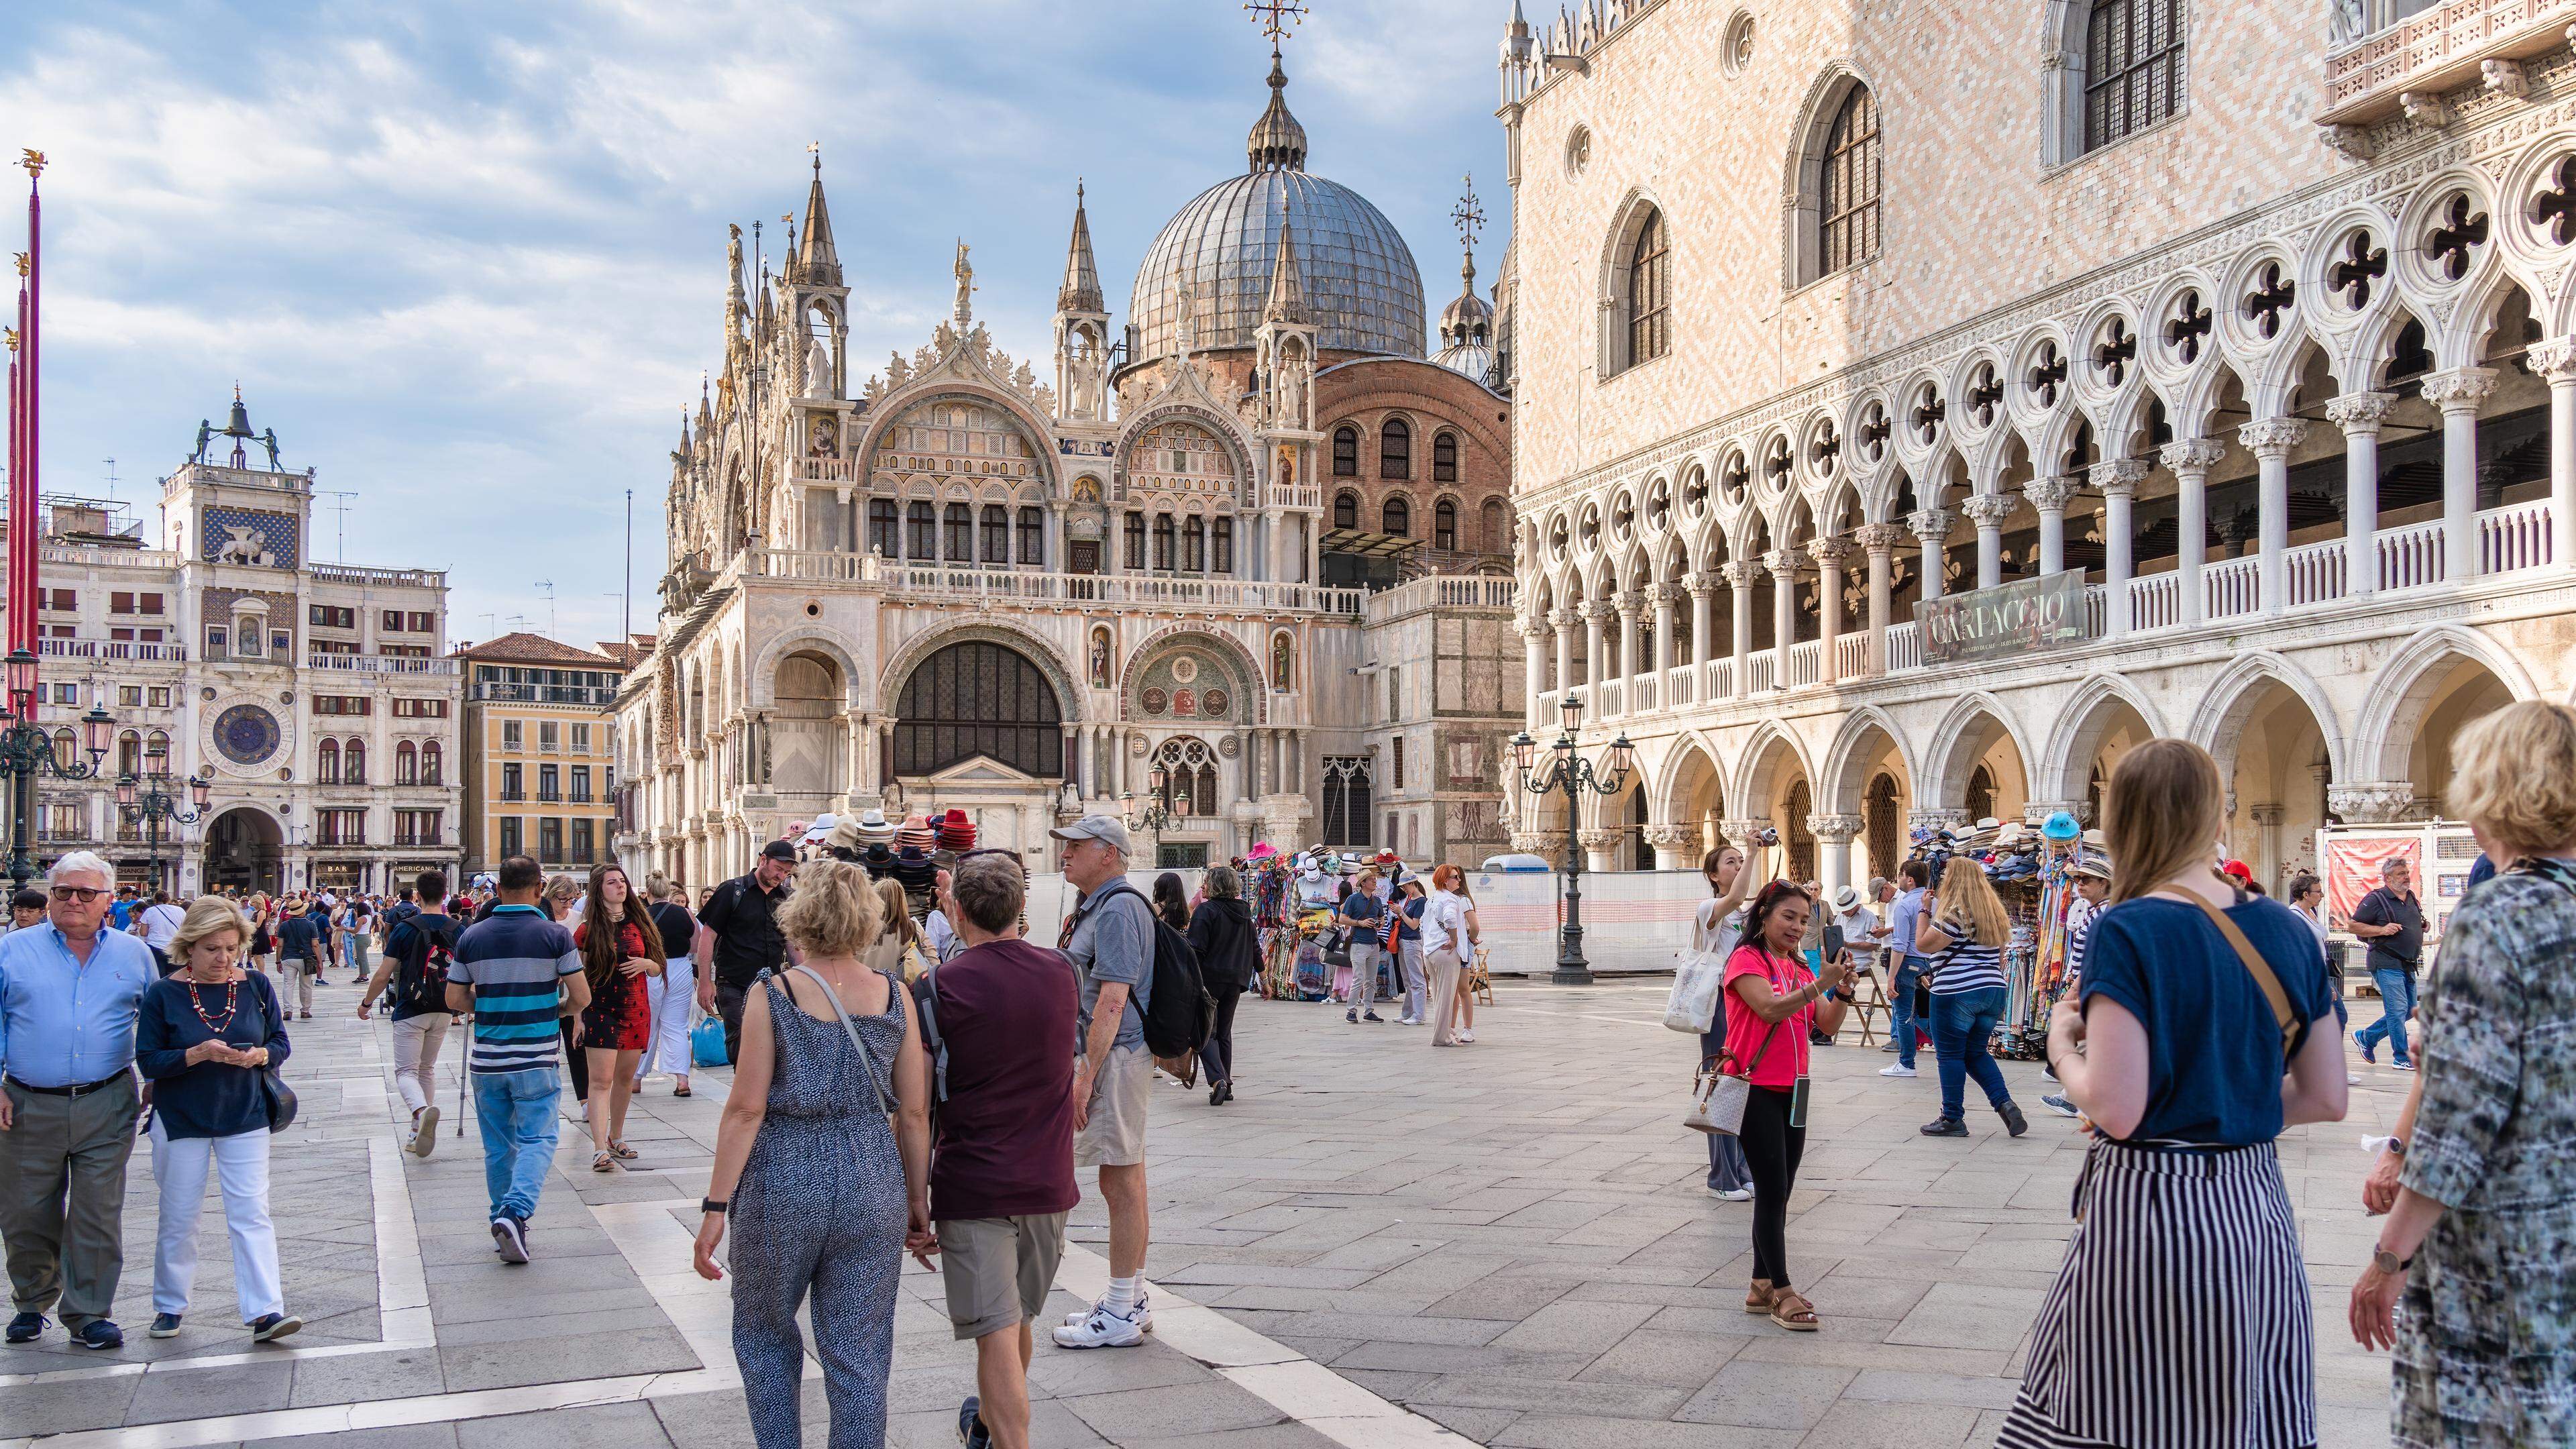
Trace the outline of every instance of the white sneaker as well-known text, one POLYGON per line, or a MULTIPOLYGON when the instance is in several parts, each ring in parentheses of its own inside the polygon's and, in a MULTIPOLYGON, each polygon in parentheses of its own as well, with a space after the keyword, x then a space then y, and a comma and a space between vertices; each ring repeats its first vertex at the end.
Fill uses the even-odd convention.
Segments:
MULTIPOLYGON (((1150 1307, 1150 1295, 1140 1290, 1134 1310, 1129 1316, 1141 1333, 1153 1333, 1153 1322, 1150 1307)), ((1104 1299, 1088 1307, 1069 1313, 1064 1320, 1064 1326, 1069 1327, 1080 1325, 1095 1314, 1108 1311, 1104 1299)))
POLYGON ((1073 1349, 1138 1346, 1144 1341, 1144 1330, 1136 1318, 1115 1313, 1103 1305, 1094 1308, 1077 1323, 1056 1327, 1052 1332, 1058 1347, 1073 1349))
POLYGON ((1743 1202, 1752 1200, 1754 1193, 1750 1187, 1735 1189, 1710 1189, 1711 1194, 1720 1199, 1732 1202, 1743 1202))
POLYGON ((1884 1077, 1901 1078, 1914 1078, 1919 1075, 1916 1069, 1899 1063, 1895 1063, 1881 1069, 1878 1074, 1884 1077))
POLYGON ((425 1158, 431 1155, 436 1143, 436 1133, 440 1118, 439 1109, 434 1105, 426 1105, 413 1118, 413 1129, 406 1149, 418 1157, 425 1158))
POLYGON ((1456 1033, 1455 1040, 1466 1043, 1472 1043, 1477 1039, 1471 1029, 1456 1033))
POLYGON ((2347 1081, 2349 1085, 2358 1085, 2362 1079, 2356 1074, 2348 1073, 2347 1081))

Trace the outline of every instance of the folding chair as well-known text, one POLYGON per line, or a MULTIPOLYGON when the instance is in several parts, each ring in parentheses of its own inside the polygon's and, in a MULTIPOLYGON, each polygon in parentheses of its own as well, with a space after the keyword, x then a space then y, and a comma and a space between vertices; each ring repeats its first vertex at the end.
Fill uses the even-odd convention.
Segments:
POLYGON ((1478 1004, 1489 1006, 1495 1004, 1489 974, 1488 947, 1478 946, 1474 951, 1472 963, 1469 968, 1468 986, 1473 1000, 1478 1004))

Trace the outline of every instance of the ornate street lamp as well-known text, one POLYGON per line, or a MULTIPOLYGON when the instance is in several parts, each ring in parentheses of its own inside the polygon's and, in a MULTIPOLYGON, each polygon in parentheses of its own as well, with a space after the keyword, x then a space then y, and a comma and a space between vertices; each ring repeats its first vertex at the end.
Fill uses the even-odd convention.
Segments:
POLYGON ((153 889, 162 887, 159 863, 164 821, 183 827, 203 820, 210 802, 211 781, 203 775, 193 776, 186 782, 192 809, 182 809, 179 798, 168 791, 167 744, 156 740, 146 748, 146 774, 140 778, 130 773, 120 774, 115 784, 115 796, 122 821, 143 826, 147 840, 147 860, 153 889))
POLYGON ((96 779, 109 748, 115 721, 97 701, 81 719, 81 746, 89 763, 57 757, 51 735, 34 719, 39 687, 37 655, 21 647, 5 658, 8 727, 0 730, 0 777, 7 779, 11 802, 12 838, 8 867, 14 888, 24 888, 36 873, 32 854, 34 785, 39 776, 47 773, 64 780, 96 779))
POLYGON ((1574 734, 1580 723, 1582 704, 1579 695, 1569 692, 1561 702, 1562 732, 1550 748, 1551 759, 1534 775, 1537 744, 1524 730, 1510 742, 1523 790, 1537 797, 1555 793, 1565 796, 1567 831, 1562 874, 1565 882, 1563 921, 1560 932, 1560 955, 1551 982, 1561 985, 1589 985, 1595 981, 1582 950, 1579 882, 1582 866, 1576 827, 1583 795, 1613 795, 1622 788, 1633 765, 1633 748, 1623 732, 1611 743, 1599 769, 1578 754, 1574 734))

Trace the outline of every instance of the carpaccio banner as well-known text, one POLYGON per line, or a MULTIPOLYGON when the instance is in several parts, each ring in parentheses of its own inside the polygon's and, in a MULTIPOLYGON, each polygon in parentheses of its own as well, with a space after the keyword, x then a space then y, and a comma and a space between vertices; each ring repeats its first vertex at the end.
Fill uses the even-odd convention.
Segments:
POLYGON ((2084 635, 2084 573, 2067 570, 1939 598, 1914 605, 1924 658, 1932 662, 1969 662, 2010 657, 2079 641, 2084 635))

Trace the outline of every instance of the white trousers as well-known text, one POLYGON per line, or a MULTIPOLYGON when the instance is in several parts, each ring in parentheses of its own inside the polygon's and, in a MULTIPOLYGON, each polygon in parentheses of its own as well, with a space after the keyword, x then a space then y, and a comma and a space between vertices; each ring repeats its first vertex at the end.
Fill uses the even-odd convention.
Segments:
POLYGON ((284 1310, 277 1244, 268 1206, 270 1135, 264 1128, 224 1137, 171 1139, 157 1114, 151 1129, 154 1174, 159 1195, 158 1238, 153 1281, 153 1303, 156 1313, 184 1314, 188 1309, 197 1258, 197 1232, 211 1165, 219 1181, 232 1247, 238 1307, 244 1324, 284 1310))
POLYGON ((691 1067, 690 1048, 691 1009, 694 998, 694 961, 688 956, 668 958, 662 976, 648 981, 648 997, 651 1007, 652 1031, 635 1077, 638 1083, 656 1069, 685 1079, 691 1067))
POLYGON ((393 1021, 394 1070, 398 1090, 409 1112, 417 1113, 435 1099, 439 1051, 452 1019, 449 1013, 434 1011, 393 1021))

